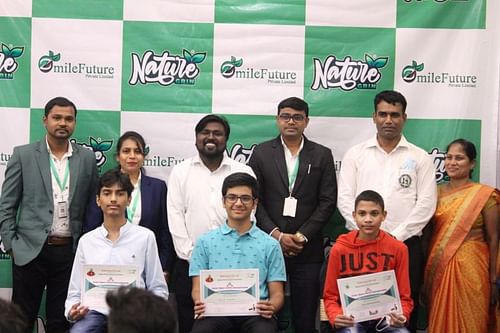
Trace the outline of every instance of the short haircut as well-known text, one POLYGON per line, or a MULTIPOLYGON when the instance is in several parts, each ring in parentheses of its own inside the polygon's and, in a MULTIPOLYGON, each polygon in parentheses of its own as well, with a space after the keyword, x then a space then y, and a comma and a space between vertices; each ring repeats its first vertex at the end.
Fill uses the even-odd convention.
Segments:
POLYGON ((143 156, 144 154, 145 156, 145 150, 146 144, 144 139, 140 133, 133 131, 128 131, 124 133, 123 133, 118 140, 117 145, 117 153, 118 155, 124 142, 125 141, 129 139, 133 140, 138 146, 143 156))
POLYGON ((252 176, 246 173, 242 172, 238 172, 230 175, 225 178, 223 182, 222 189, 222 194, 224 197, 227 193, 228 189, 239 186, 246 186, 251 188, 253 198, 257 198, 259 194, 259 190, 257 180, 252 176))
POLYGON ((307 118, 309 114, 309 108, 307 102, 306 103, 303 99, 296 97, 288 97, 280 102, 278 105, 277 110, 277 114, 279 115, 281 110, 284 108, 291 108, 298 111, 304 111, 307 118))
POLYGON ((381 195, 375 191, 371 190, 365 190, 358 195, 355 200, 355 205, 354 210, 356 211, 357 208, 360 201, 367 201, 372 202, 381 207, 381 208, 383 212, 385 208, 384 201, 381 195))
MULTIPOLYGON (((457 144, 461 146, 464 151, 466 156, 468 157, 470 161, 475 161, 477 156, 476 146, 472 142, 462 138, 459 138, 449 143, 447 147, 446 148, 446 152, 448 152, 451 146, 455 144, 457 144)), ((470 170, 469 174, 469 178, 472 178, 473 170, 470 170)))
POLYGON ((107 293, 106 300, 110 308, 108 319, 108 333, 174 333, 177 325, 176 319, 176 315, 167 300, 145 289, 121 287, 116 291, 107 293))
POLYGON ((208 123, 212 123, 213 122, 221 124, 224 128, 226 140, 230 139, 229 138, 230 132, 230 127, 228 122, 225 117, 218 115, 213 114, 209 114, 209 115, 204 116, 197 124, 195 128, 195 134, 199 134, 207 125, 208 123))
POLYGON ((74 110, 74 114, 76 119, 77 111, 77 109, 74 103, 72 102, 68 99, 64 97, 55 97, 47 102, 44 113, 45 117, 47 117, 54 106, 68 107, 72 107, 74 110))
POLYGON ((126 191, 129 197, 130 197, 134 187, 132 184, 128 175, 121 172, 117 169, 111 169, 106 172, 101 176, 99 180, 98 185, 97 195, 99 195, 103 187, 111 187, 116 184, 120 186, 120 188, 126 191))
POLYGON ((25 333, 28 327, 28 324, 23 313, 19 307, 15 304, 8 301, 0 298, 0 332, 19 333, 25 333))
POLYGON ((375 96, 374 101, 374 110, 376 113, 377 109, 377 105, 382 101, 386 101, 384 102, 394 105, 398 104, 398 103, 402 105, 402 112, 404 113, 406 112, 407 102, 404 96, 400 93, 396 91, 392 90, 386 90, 381 92, 380 92, 375 96))

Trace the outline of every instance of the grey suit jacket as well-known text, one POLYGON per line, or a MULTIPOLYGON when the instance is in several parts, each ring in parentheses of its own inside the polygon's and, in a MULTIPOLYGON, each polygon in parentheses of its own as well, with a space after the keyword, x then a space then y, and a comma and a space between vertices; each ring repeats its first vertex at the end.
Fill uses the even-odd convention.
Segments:
MULTIPOLYGON (((25 265, 35 258, 40 252, 52 226, 54 209, 51 177, 48 152, 45 138, 37 142, 21 146, 15 147, 7 166, 0 201, 0 235, 6 250, 12 250, 16 265, 25 265)), ((82 230, 82 223, 88 201, 95 200, 95 190, 97 182, 97 170, 94 153, 78 145, 72 143, 73 153, 69 160, 70 173, 69 186, 69 211, 70 225, 75 247, 82 230)))

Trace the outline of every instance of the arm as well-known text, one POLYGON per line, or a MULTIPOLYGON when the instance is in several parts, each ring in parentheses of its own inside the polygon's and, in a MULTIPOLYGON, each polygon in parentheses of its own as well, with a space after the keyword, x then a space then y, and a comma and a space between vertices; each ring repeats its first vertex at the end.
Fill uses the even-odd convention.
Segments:
POLYGON ((411 297, 411 293, 409 275, 409 267, 408 250, 405 244, 401 244, 401 246, 397 256, 396 261, 395 273, 399 291, 402 308, 402 313, 406 320, 410 318, 410 315, 414 305, 411 297))
POLYGON ((408 217, 390 233, 399 240, 404 241, 416 235, 419 235, 432 217, 435 211, 437 203, 437 190, 435 174, 435 168, 430 156, 426 155, 420 162, 417 171, 417 195, 416 202, 408 217))
POLYGON ((158 249, 161 263, 164 274, 167 279, 170 271, 171 273, 175 261, 175 257, 176 257, 171 234, 169 228, 167 218, 167 208, 166 204, 167 196, 167 187, 165 182, 161 181, 160 183, 161 187, 160 196, 159 229, 158 234, 159 232, 158 249))
POLYGON ((355 325, 351 318, 343 315, 337 283, 337 279, 339 278, 339 271, 337 265, 339 264, 337 251, 335 245, 334 245, 329 256, 324 288, 323 297, 325 307, 325 311, 332 326, 339 327, 349 327, 355 325))
POLYGON ((283 282, 280 281, 268 282, 269 296, 269 300, 262 300, 258 302, 256 307, 259 314, 263 317, 269 319, 276 313, 281 309, 284 303, 284 293, 283 282))
POLYGON ((149 290, 155 294, 166 299, 168 299, 169 294, 167 285, 164 277, 163 272, 159 258, 157 246, 155 237, 152 231, 148 230, 147 245, 145 259, 146 260, 144 269, 145 271, 145 289, 149 290))
POLYGON ((483 210, 482 213, 485 224, 486 233, 486 240, 488 244, 490 256, 489 271, 489 280, 491 283, 491 301, 494 305, 498 300, 498 292, 496 286, 497 277, 496 270, 497 266, 498 244, 498 226, 499 214, 498 205, 495 205, 483 210))
POLYGON ((338 207, 339 211, 345 220, 346 222, 346 228, 349 230, 356 230, 357 228, 352 216, 352 212, 354 209, 354 205, 357 188, 357 169, 354 158, 355 153, 352 148, 346 152, 343 159, 339 175, 339 186, 338 207))
POLYGON ((75 321, 83 318, 88 311, 88 307, 80 304, 81 298, 82 272, 82 268, 85 263, 85 257, 82 248, 81 241, 77 248, 73 264, 70 278, 68 288, 68 292, 67 297, 65 303, 65 312, 66 316, 69 321, 75 321))
POLYGON ((182 182, 180 174, 181 170, 174 168, 170 176, 169 186, 169 190, 167 194, 167 201, 168 221, 171 235, 176 253, 178 257, 184 260, 188 260, 191 256, 194 245, 189 237, 185 222, 185 211, 184 194, 182 188, 182 182))
POLYGON ((16 232, 16 217, 18 208, 22 198, 23 192, 22 165, 17 148, 14 148, 13 154, 9 160, 6 169, 4 182, 2 188, 2 194, 0 198, 0 229, 1 239, 4 245, 5 250, 12 255, 12 240, 15 236, 16 232))
POLYGON ((200 297, 200 277, 198 276, 193 276, 192 279, 192 297, 194 305, 194 309, 195 319, 199 318, 204 314, 205 310, 205 304, 201 302, 200 297))
POLYGON ((82 233, 86 233, 96 228, 101 225, 103 221, 103 217, 102 210, 97 206, 96 201, 96 193, 98 186, 98 175, 97 166, 95 160, 95 156, 96 155, 92 154, 92 159, 90 163, 90 167, 92 168, 91 183, 89 187, 89 191, 87 199, 87 206, 86 210, 85 215, 82 222, 82 233))
POLYGON ((209 268, 208 261, 208 256, 204 250, 203 243, 203 237, 196 242, 193 252, 192 259, 189 266, 189 274, 192 278, 192 297, 194 305, 194 311, 196 319, 203 315, 205 311, 205 305, 201 302, 200 285, 200 270, 209 268))

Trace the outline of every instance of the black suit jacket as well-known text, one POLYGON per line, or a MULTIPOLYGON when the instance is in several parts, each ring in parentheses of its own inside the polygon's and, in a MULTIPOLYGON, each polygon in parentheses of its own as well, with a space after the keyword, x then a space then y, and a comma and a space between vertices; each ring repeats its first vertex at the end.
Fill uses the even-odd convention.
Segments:
POLYGON ((334 162, 331 150, 304 137, 304 145, 299 155, 299 165, 297 177, 291 195, 297 199, 296 214, 294 218, 283 215, 284 200, 289 194, 288 175, 283 147, 280 136, 256 146, 248 163, 254 171, 258 180, 260 188, 259 202, 256 213, 257 223, 260 228, 269 233, 277 226, 284 233, 294 233, 298 231, 305 235, 308 241, 302 253, 296 257, 289 259, 298 262, 321 262, 323 258, 321 230, 331 217, 336 206, 337 196, 337 186, 334 162))
MULTIPOLYGON (((153 231, 155 235, 161 264, 163 270, 171 272, 176 258, 171 235, 168 228, 166 202, 167 188, 166 183, 162 180, 141 174, 141 217, 139 225, 147 228, 153 231)), ((101 225, 103 221, 103 216, 102 211, 94 200, 87 209, 86 218, 83 227, 83 232, 85 233, 94 229, 101 225)))

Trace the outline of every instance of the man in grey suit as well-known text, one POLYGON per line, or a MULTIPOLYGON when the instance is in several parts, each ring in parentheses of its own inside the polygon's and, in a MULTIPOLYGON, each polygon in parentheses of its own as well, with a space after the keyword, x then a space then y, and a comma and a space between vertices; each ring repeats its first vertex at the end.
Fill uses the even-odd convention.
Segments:
POLYGON ((69 326, 64 315, 64 307, 76 244, 81 232, 85 209, 89 200, 94 197, 97 178, 95 156, 92 152, 69 141, 75 127, 77 110, 74 104, 64 97, 57 97, 46 103, 43 121, 47 133, 44 139, 30 144, 15 147, 7 166, 0 201, 0 234, 6 251, 12 256, 13 290, 12 301, 20 306, 29 322, 29 329, 25 332, 31 332, 38 311, 45 286, 47 287, 46 309, 47 325, 47 333, 67 332, 69 326))

